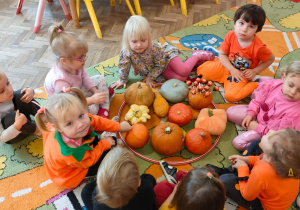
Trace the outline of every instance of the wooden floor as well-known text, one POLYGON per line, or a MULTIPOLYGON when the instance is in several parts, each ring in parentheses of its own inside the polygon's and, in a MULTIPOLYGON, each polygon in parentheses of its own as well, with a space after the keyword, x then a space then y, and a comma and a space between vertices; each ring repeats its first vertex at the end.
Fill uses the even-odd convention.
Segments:
MULTIPOLYGON (((39 0, 24 0, 23 7, 21 13, 17 15, 15 14, 18 0, 0 0, 0 69, 6 73, 15 89, 23 88, 28 86, 34 88, 43 86, 44 80, 47 73, 53 64, 54 60, 49 44, 47 29, 54 22, 61 22, 67 30, 73 30, 85 37, 88 42, 89 46, 88 58, 86 62, 85 67, 93 65, 119 54, 121 47, 122 32, 126 21, 131 15, 125 1, 120 6, 116 0, 116 7, 110 7, 110 0, 95 0, 92 2, 98 19, 103 36, 103 39, 97 38, 85 5, 81 0, 81 29, 75 29, 73 22, 66 19, 61 6, 58 0, 54 0, 53 4, 47 1, 42 23, 42 27, 39 33, 33 33, 33 28, 39 0)), ((187 4, 188 16, 183 16, 181 12, 179 0, 174 0, 175 6, 171 6, 169 0, 140 0, 143 16, 147 18, 152 28, 153 39, 170 34, 207 18, 235 6, 245 4, 247 0, 219 0, 220 4, 216 5, 214 0, 187 0, 187 4)))

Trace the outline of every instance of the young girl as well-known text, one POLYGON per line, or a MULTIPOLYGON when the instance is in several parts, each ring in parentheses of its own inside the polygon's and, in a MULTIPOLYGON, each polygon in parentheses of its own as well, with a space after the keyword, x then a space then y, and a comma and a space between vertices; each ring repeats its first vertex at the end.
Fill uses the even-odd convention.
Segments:
POLYGON ((299 110, 300 104, 300 61, 295 61, 287 67, 281 69, 282 79, 271 79, 261 82, 254 93, 256 97, 252 99, 249 105, 239 105, 230 107, 227 111, 228 120, 236 124, 241 125, 248 130, 240 135, 233 139, 233 144, 235 148, 241 151, 245 149, 253 141, 260 138, 267 133, 270 129, 277 130, 289 127, 300 131, 300 114, 299 110))
POLYGON ((119 123, 99 116, 95 116, 87 113, 87 103, 84 93, 77 88, 68 88, 63 92, 59 92, 53 95, 47 100, 46 105, 39 110, 35 118, 38 126, 43 132, 44 159, 45 167, 50 178, 56 185, 66 188, 75 188, 87 176, 92 176, 96 175, 100 163, 107 151, 116 143, 111 136, 99 140, 96 131, 109 131, 114 132, 118 131, 125 132, 131 129, 130 123, 125 122, 119 123))
POLYGON ((25 88, 21 90, 13 90, 12 86, 4 72, 0 71, 0 120, 1 118, 0 127, 0 142, 9 144, 21 141, 25 138, 30 134, 41 134, 35 123, 31 121, 30 115, 35 116, 40 107, 38 103, 33 99, 34 94, 34 90, 30 88, 25 88))
POLYGON ((115 209, 130 210, 154 210, 155 194, 153 189, 156 183, 156 182, 153 176, 149 174, 143 174, 139 176, 138 168, 134 154, 127 149, 120 147, 115 147, 106 155, 99 168, 97 175, 97 179, 94 179, 83 188, 81 195, 85 206, 88 210, 92 209, 97 210, 111 210, 115 209))
POLYGON ((146 83, 151 87, 155 87, 155 82, 160 82, 166 79, 178 79, 184 81, 186 80, 196 63, 200 61, 210 60, 214 60, 214 55, 212 52, 204 51, 194 51, 191 57, 184 62, 178 57, 179 49, 167 44, 163 45, 159 43, 152 42, 150 25, 144 17, 135 15, 137 16, 131 16, 126 23, 123 34, 122 49, 119 55, 118 68, 119 66, 119 81, 113 82, 112 87, 118 88, 122 86, 125 88, 129 79, 128 77, 131 66, 133 66, 135 76, 136 75, 141 75, 146 83))
POLYGON ((300 156, 300 132, 288 128, 277 131, 270 130, 267 134, 262 137, 261 144, 261 148, 263 152, 263 156, 245 156, 233 155, 229 157, 233 169, 237 169, 238 174, 232 173, 224 174, 220 176, 220 180, 224 183, 227 191, 227 196, 238 203, 240 205, 248 209, 282 210, 288 208, 296 198, 299 186, 300 170, 300 166, 299 162, 300 156), (248 165, 252 168, 250 173, 248 165))
POLYGON ((88 108, 89 113, 98 115, 103 117, 108 118, 109 114, 109 90, 112 95, 113 93, 113 89, 108 87, 106 79, 101 75, 94 76, 90 78, 84 69, 84 65, 86 60, 86 54, 88 51, 88 46, 86 41, 83 37, 79 36, 72 32, 64 31, 63 25, 54 25, 49 28, 50 38, 50 45, 56 59, 56 63, 55 64, 46 76, 44 86, 48 97, 52 95, 54 92, 62 90, 63 87, 76 87, 81 89, 85 93, 89 107, 88 108))
POLYGON ((171 183, 163 182, 158 183, 155 187, 154 190, 156 194, 156 207, 160 207, 159 210, 187 210, 207 210, 205 209, 214 210, 223 210, 225 202, 225 190, 224 186, 220 180, 205 168, 197 168, 192 170, 187 173, 180 171, 176 174, 176 179, 180 182, 176 185, 171 183), (181 177, 183 179, 180 181, 181 177))

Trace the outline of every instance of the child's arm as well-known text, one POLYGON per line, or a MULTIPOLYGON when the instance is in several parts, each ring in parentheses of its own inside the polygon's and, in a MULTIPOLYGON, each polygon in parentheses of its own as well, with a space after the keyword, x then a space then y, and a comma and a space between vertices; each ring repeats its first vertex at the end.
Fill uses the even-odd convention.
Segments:
POLYGON ((85 98, 87 99, 87 103, 88 105, 95 104, 100 104, 104 103, 107 98, 107 97, 106 93, 102 92, 98 90, 97 89, 96 87, 92 87, 90 90, 90 91, 93 95, 89 97, 85 98))
POLYGON ((131 64, 130 56, 126 54, 127 53, 123 50, 122 49, 119 55, 118 63, 119 73, 119 80, 115 82, 112 83, 111 87, 116 89, 122 86, 124 87, 122 88, 126 88, 126 83, 127 83, 129 79, 129 75, 131 64))
POLYGON ((119 133, 120 132, 126 132, 132 129, 132 126, 126 121, 124 121, 120 123, 119 133))
POLYGON ((247 156, 235 155, 231 155, 229 158, 229 160, 233 166, 235 164, 237 160, 240 160, 246 163, 247 166, 249 163, 249 157, 247 156))
POLYGON ((26 103, 29 103, 33 98, 34 94, 34 90, 30 88, 25 88, 21 90, 21 93, 25 93, 24 94, 20 100, 26 103))

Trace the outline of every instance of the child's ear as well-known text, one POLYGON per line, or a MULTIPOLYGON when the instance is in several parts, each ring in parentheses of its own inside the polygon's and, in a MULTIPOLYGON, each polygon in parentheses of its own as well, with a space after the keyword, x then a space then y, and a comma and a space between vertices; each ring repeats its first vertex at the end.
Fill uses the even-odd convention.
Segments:
POLYGON ((283 83, 286 78, 286 74, 285 72, 282 76, 282 81, 283 83))
POLYGON ((62 57, 58 60, 62 63, 65 63, 67 59, 63 57, 62 57))

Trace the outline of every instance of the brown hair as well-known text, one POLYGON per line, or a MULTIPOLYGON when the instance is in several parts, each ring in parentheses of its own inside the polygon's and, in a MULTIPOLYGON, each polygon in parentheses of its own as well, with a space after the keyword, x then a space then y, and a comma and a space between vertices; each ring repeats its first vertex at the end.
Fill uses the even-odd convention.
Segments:
POLYGON ((208 210, 206 209, 213 210, 223 210, 225 202, 225 192, 226 194, 225 188, 222 182, 215 176, 209 177, 207 173, 210 172, 205 168, 197 168, 190 171, 183 179, 178 185, 178 187, 173 199, 169 205, 169 209, 175 206, 177 210, 208 210))

